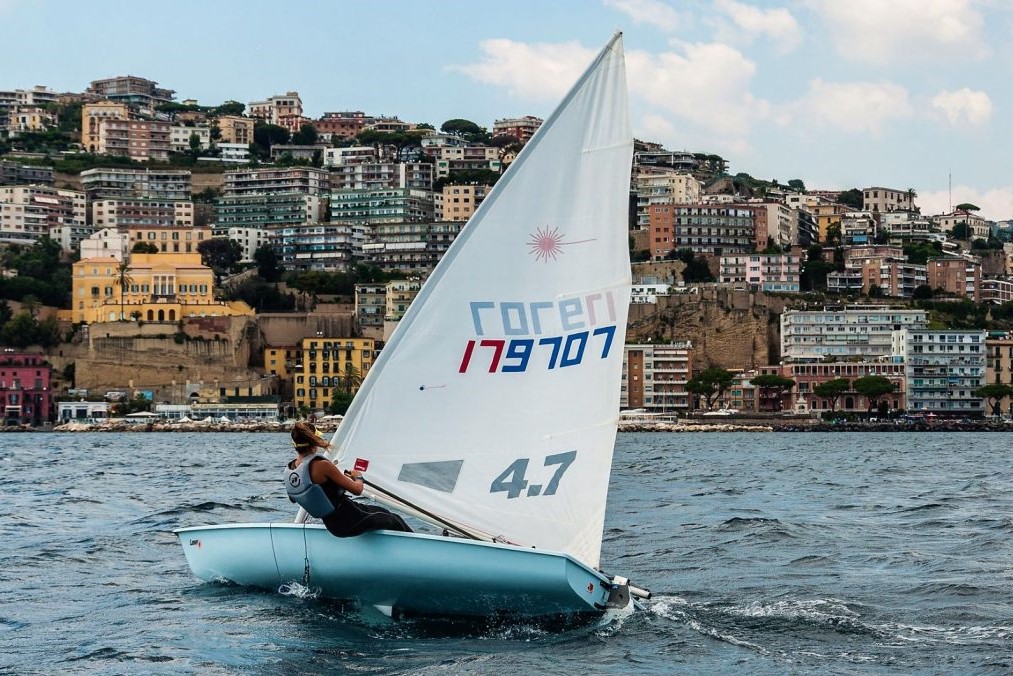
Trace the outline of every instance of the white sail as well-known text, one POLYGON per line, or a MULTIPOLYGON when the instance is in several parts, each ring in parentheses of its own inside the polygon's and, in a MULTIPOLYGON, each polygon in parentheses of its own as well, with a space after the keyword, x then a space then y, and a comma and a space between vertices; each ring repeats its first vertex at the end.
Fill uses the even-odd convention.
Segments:
POLYGON ((619 404, 621 371, 630 288, 627 222, 632 147, 621 36, 616 35, 519 155, 432 273, 369 373, 333 440, 344 467, 367 461, 366 479, 411 503, 450 520, 521 545, 563 551, 592 566, 598 565, 619 404))

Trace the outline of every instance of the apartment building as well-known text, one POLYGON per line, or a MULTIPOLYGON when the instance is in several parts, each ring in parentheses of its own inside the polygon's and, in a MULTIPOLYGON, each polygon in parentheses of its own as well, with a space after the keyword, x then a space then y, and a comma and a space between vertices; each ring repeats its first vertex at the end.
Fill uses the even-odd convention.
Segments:
MULTIPOLYGON (((433 183, 433 165, 426 163, 394 163, 356 162, 334 165, 329 175, 331 190, 376 190, 402 188, 409 188, 425 190, 431 190, 433 183)), ((348 149, 329 149, 333 150, 350 150, 348 149)))
POLYGON ((790 395, 789 405, 792 410, 796 409, 800 400, 804 399, 806 408, 812 411, 823 411, 834 410, 846 412, 868 412, 872 406, 868 398, 851 389, 843 393, 836 402, 817 396, 814 391, 820 384, 839 379, 845 379, 853 383, 858 378, 877 376, 886 378, 894 384, 895 391, 878 399, 877 406, 886 405, 889 410, 898 410, 904 406, 905 394, 905 366, 900 361, 879 360, 817 362, 791 362, 783 364, 780 371, 780 376, 792 379, 796 384, 790 395))
POLYGON ((981 300, 981 279, 982 275, 981 264, 979 260, 971 260, 958 256, 947 256, 929 259, 926 264, 927 284, 933 289, 941 289, 956 296, 969 299, 976 303, 981 300))
POLYGON ((91 224, 96 228, 117 228, 121 231, 136 226, 175 227, 190 227, 194 225, 194 202, 187 200, 166 200, 135 198, 109 198, 93 200, 91 224))
POLYGON ((82 119, 81 130, 81 146, 90 153, 100 153, 101 122, 106 119, 125 120, 129 119, 130 109, 127 104, 109 100, 83 104, 81 112, 82 119))
POLYGON ((172 125, 170 128, 170 148, 172 152, 181 153, 187 153, 192 152, 191 139, 195 134, 197 138, 197 151, 203 151, 210 147, 211 139, 211 128, 205 125, 192 126, 178 125, 172 125))
POLYGON ((253 119, 241 116, 224 115, 217 118, 217 123, 220 133, 220 142, 226 144, 238 144, 246 146, 254 142, 254 132, 255 122, 253 119))
POLYGON ((518 118, 505 118, 494 121, 493 128, 493 136, 511 136, 517 139, 522 143, 526 144, 543 123, 543 119, 531 115, 518 118))
POLYGON ((879 224, 881 231, 889 235, 890 241, 906 242, 913 240, 927 240, 936 229, 930 220, 910 211, 895 211, 881 214, 879 224))
POLYGON ((16 138, 20 133, 41 131, 56 126, 57 122, 56 115, 41 107, 19 105, 12 108, 8 111, 6 128, 9 138, 16 138))
POLYGON ((814 204, 808 204, 803 208, 811 214, 815 219, 819 242, 827 242, 827 238, 828 228, 832 225, 839 225, 844 215, 855 212, 854 208, 834 202, 821 201, 814 204))
POLYGON ((113 228, 105 228, 93 233, 79 243, 80 259, 103 258, 113 258, 121 262, 128 259, 130 242, 129 233, 120 232, 113 228))
POLYGON ((12 161, 0 159, 0 184, 5 186, 29 184, 52 186, 54 182, 53 167, 22 165, 12 161))
POLYGON ((377 152, 375 148, 371 146, 354 146, 350 147, 345 147, 325 148, 323 155, 323 167, 338 167, 346 165, 361 164, 373 164, 377 163, 377 152))
POLYGON ((440 205, 436 215, 442 221, 467 221, 474 213, 492 188, 488 186, 474 184, 470 185, 448 184, 443 187, 440 205))
POLYGON ((185 201, 191 199, 191 172, 186 170, 96 168, 82 171, 80 175, 83 189, 89 200, 108 198, 141 199, 172 201, 185 201))
POLYGON ((262 246, 269 244, 271 231, 265 228, 245 227, 227 227, 215 225, 212 236, 216 238, 225 238, 237 242, 242 252, 241 263, 254 263, 254 253, 262 246))
POLYGON ((314 411, 327 409, 336 394, 354 394, 371 367, 374 359, 375 345, 373 339, 361 338, 316 337, 302 339, 301 344, 301 368, 296 372, 293 403, 298 408, 307 408, 314 411))
POLYGON ((316 223, 324 220, 328 201, 323 196, 296 192, 278 193, 248 194, 233 196, 225 195, 217 199, 214 207, 215 221, 219 227, 228 227, 271 229, 308 223, 316 223))
POLYGON ((747 254, 720 257, 719 278, 720 282, 762 290, 766 292, 781 292, 798 293, 800 286, 801 269, 804 257, 801 251, 796 249, 794 252, 785 254, 747 254))
POLYGON ((699 205, 674 205, 675 250, 689 248, 696 254, 712 254, 717 256, 734 253, 748 253, 754 250, 756 239, 756 217, 754 209, 738 205, 699 205))
POLYGON ((690 174, 673 170, 656 168, 639 168, 633 179, 633 190, 636 195, 637 228, 645 228, 650 226, 650 208, 657 205, 688 204, 701 202, 702 184, 690 174))
POLYGON ((497 172, 501 172, 500 149, 495 147, 481 146, 466 146, 462 147, 444 146, 434 148, 435 168, 435 174, 437 178, 449 176, 452 171, 469 170, 487 170, 497 172))
POLYGON ((915 204, 915 194, 913 190, 902 190, 876 186, 863 189, 863 206, 861 210, 877 214, 895 211, 907 211, 916 212, 917 208, 915 204))
POLYGON ((349 272, 363 256, 363 248, 368 236, 368 227, 360 224, 332 223, 312 223, 286 226, 273 230, 270 235, 270 241, 279 259, 280 264, 288 270, 320 270, 349 272))
POLYGON ((206 226, 198 227, 157 226, 145 225, 133 225, 126 228, 129 239, 129 246, 132 248, 140 242, 144 242, 157 248, 159 253, 187 254, 197 252, 199 243, 212 238, 212 229, 206 226))
POLYGON ((780 327, 782 360, 786 362, 801 361, 820 361, 831 357, 840 359, 851 358, 874 359, 878 357, 887 357, 893 354, 892 332, 907 328, 915 329, 927 326, 927 311, 879 306, 852 305, 841 308, 826 307, 820 310, 786 310, 781 314, 780 327))
POLYGON ((652 260, 664 260, 675 248, 675 207, 670 204, 654 204, 647 207, 647 215, 648 249, 652 260))
POLYGON ((374 123, 375 119, 360 111, 346 111, 342 112, 325 112, 321 118, 313 122, 313 126, 322 137, 332 140, 336 137, 340 139, 354 139, 369 125, 374 123))
POLYGON ((216 157, 201 157, 197 158, 199 162, 219 162, 227 164, 248 164, 250 161, 249 145, 244 143, 222 143, 214 144, 218 153, 216 157))
POLYGON ((175 322, 186 317, 231 316, 254 316, 253 310, 241 301, 219 302, 213 298, 214 272, 202 264, 200 253, 187 253, 131 254, 124 285, 120 287, 120 261, 113 257, 80 260, 73 265, 73 295, 70 319, 73 323, 89 323, 136 319, 148 322, 175 322))
POLYGON ((86 202, 84 193, 70 190, 61 190, 41 185, 16 185, 12 186, 0 186, 0 243, 29 245, 50 234, 52 229, 67 226, 78 229, 78 234, 83 234, 87 218, 86 202))
POLYGON ((692 345, 689 341, 666 344, 634 344, 625 346, 620 399, 620 409, 645 409, 650 412, 661 413, 687 412, 694 407, 691 395, 686 391, 686 384, 692 377, 692 345))
POLYGON ((670 295, 671 285, 667 284, 634 284, 631 288, 631 304, 657 304, 659 297, 666 297, 670 295))
POLYGON ((359 329, 364 337, 370 337, 380 341, 383 337, 384 319, 386 312, 386 284, 376 283, 372 284, 355 284, 355 316, 358 323, 359 329))
MULTIPOLYGON (((1013 335, 1009 332, 988 332, 986 339, 986 371, 985 384, 998 384, 1013 385, 1013 335)), ((1013 398, 1005 397, 998 401, 998 410, 994 411, 986 400, 983 405, 983 411, 984 415, 1005 414, 1013 414, 1013 398)))
POLYGON ((1013 282, 1005 279, 983 279, 980 283, 980 298, 981 302, 987 302, 999 305, 1009 302, 1013 302, 1013 282))
POLYGON ((170 135, 171 126, 168 122, 153 120, 98 118, 98 143, 93 152, 100 154, 125 157, 138 161, 167 161, 171 150, 170 135))
POLYGON ((404 188, 400 189, 356 190, 337 190, 330 193, 331 220, 370 224, 393 223, 432 223, 434 216, 434 204, 432 192, 427 190, 404 188))
POLYGON ((873 212, 869 211, 851 212, 842 215, 840 223, 841 241, 844 246, 866 246, 874 243, 877 235, 877 223, 873 212))
POLYGON ((85 94, 137 107, 150 113, 159 105, 173 102, 175 90, 157 87, 158 83, 144 78, 128 75, 92 81, 86 90, 85 94))
POLYGON ((329 191, 329 173, 323 169, 307 167, 288 167, 272 169, 255 168, 231 170, 223 173, 223 196, 262 195, 296 193, 308 195, 322 195, 329 191))
POLYGON ((991 227, 988 221, 982 217, 972 212, 958 210, 951 213, 932 217, 931 220, 941 231, 948 232, 958 225, 967 225, 972 239, 987 239, 990 233, 991 227))
POLYGON ((925 328, 896 330, 893 335, 893 353, 902 357, 905 368, 906 392, 904 408, 910 413, 920 412, 963 417, 984 415, 983 400, 973 394, 986 383, 986 331, 941 330, 925 328))
POLYGON ((362 248, 365 262, 389 270, 395 270, 415 274, 424 274, 433 269, 465 224, 460 221, 434 223, 410 222, 382 223, 371 226, 372 235, 362 248))
POLYGON ((0 400, 3 406, 3 425, 18 425, 27 424, 37 426, 52 419, 52 389, 51 385, 52 369, 44 355, 17 352, 11 349, 0 351, 0 400))
POLYGON ((384 324, 384 341, 388 340, 395 326, 401 319, 417 295, 421 287, 421 280, 417 276, 409 279, 392 280, 386 283, 384 324))
POLYGON ((268 123, 284 127, 293 132, 298 131, 301 126, 303 118, 303 111, 302 102, 298 92, 292 91, 282 95, 272 96, 263 101, 250 102, 247 107, 247 111, 250 117, 262 120, 268 123))

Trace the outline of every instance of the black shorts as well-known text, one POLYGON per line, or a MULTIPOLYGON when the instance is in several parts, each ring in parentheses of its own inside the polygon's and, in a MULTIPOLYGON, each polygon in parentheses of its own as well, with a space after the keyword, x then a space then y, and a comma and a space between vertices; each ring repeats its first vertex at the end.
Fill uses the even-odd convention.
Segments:
POLYGON ((352 537, 371 530, 387 530, 407 532, 413 532, 401 517, 389 511, 382 507, 355 502, 346 497, 342 497, 335 501, 336 511, 323 519, 323 523, 331 534, 337 537, 352 537))

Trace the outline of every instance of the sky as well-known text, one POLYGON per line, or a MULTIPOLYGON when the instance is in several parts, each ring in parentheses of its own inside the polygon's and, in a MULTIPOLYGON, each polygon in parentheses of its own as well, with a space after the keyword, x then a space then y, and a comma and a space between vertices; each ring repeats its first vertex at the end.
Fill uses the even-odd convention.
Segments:
POLYGON ((923 214, 937 214, 965 201, 979 206, 984 217, 997 220, 1013 218, 1013 86, 1013 3, 1009 0, 557 0, 307 0, 284 2, 219 0, 127 1, 0 0, 3 47, 0 51, 0 90, 46 86, 59 91, 82 91, 91 80, 128 74, 146 77, 206 106, 232 99, 246 103, 297 90, 310 117, 330 111, 356 110, 439 126, 449 118, 465 118, 491 129, 494 119, 527 115, 546 117, 594 55, 617 29, 624 32, 632 120, 637 138, 662 143, 668 149, 719 154, 728 161, 730 171, 769 180, 802 179, 809 189, 844 189, 877 186, 916 191, 923 214))

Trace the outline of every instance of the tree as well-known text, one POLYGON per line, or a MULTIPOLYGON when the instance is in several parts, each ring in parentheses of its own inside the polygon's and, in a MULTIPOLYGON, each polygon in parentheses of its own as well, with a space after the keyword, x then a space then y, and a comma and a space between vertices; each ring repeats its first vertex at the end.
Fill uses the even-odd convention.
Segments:
POLYGON ((962 203, 955 206, 955 211, 959 211, 968 212, 974 211, 975 212, 980 211, 979 207, 971 203, 962 203))
POLYGON ((703 371, 697 376, 687 382, 686 389, 689 393, 701 396, 705 399, 705 406, 709 410, 714 399, 719 399, 731 384, 734 377, 732 373, 724 369, 716 367, 711 367, 703 371))
POLYGON ((933 292, 932 287, 926 284, 922 284, 915 288, 912 293, 912 299, 919 300, 931 299, 933 296, 933 292))
POLYGON ((792 189, 799 193, 806 193, 805 183, 800 179, 792 179, 787 182, 787 186, 792 189))
POLYGON ((470 142, 483 143, 489 141, 489 135, 486 129, 471 121, 457 118, 445 121, 440 129, 442 132, 464 138, 470 142))
POLYGON ((280 280, 283 270, 279 265, 278 258, 274 248, 269 244, 263 244, 255 251, 253 256, 254 260, 257 264, 258 274, 265 282, 274 283, 280 280))
POLYGON ((0 328, 0 343, 19 348, 23 348, 37 343, 37 330, 38 324, 31 314, 25 311, 21 311, 15 315, 0 328))
POLYGON ((363 379, 359 370, 347 363, 339 374, 334 377, 335 387, 341 392, 349 394, 354 394, 361 385, 363 379))
POLYGON ((987 400, 992 409, 992 415, 997 416, 1000 414, 999 405, 1000 400, 1013 394, 1013 387, 1007 384, 997 383, 986 385, 978 389, 973 392, 973 396, 987 400))
POLYGON ((332 398, 327 410, 328 414, 335 415, 345 415, 354 397, 355 396, 348 393, 336 391, 332 393, 332 398))
POLYGON ((698 282, 709 282, 715 280, 705 260, 696 258, 694 252, 688 248, 684 249, 674 250, 666 257, 670 259, 681 260, 686 266, 682 273, 683 281, 687 283, 698 282))
POLYGON ((242 250, 239 244, 233 240, 224 238, 212 238, 198 243, 198 250, 201 254, 203 264, 213 268, 217 274, 222 275, 230 271, 242 258, 242 250))
POLYGON ((838 220, 829 224, 826 230, 825 243, 829 246, 840 246, 842 239, 841 223, 838 220))
POLYGON ((268 152, 273 145, 282 144, 287 144, 290 139, 290 132, 284 127, 267 123, 264 123, 255 125, 254 134, 254 143, 268 152))
POLYGON ((963 240, 969 240, 972 234, 970 226, 965 222, 960 222, 955 224, 949 233, 953 238, 963 240))
POLYGON ((213 111, 216 116, 224 116, 228 115, 235 116, 242 116, 245 110, 245 104, 230 99, 214 109, 213 111))
POLYGON ((8 321, 13 317, 13 313, 6 299, 0 299, 0 328, 8 321))
POLYGON ((202 143, 199 135, 195 132, 192 132, 189 138, 189 145, 191 157, 195 162, 200 153, 202 143))
POLYGON ((853 389, 859 394, 866 397, 869 402, 868 410, 871 411, 875 409, 880 398, 885 395, 894 392, 896 388, 895 383, 883 376, 865 376, 856 379, 853 384, 853 389))
POLYGON ((34 294, 28 294, 22 298, 21 303, 22 310, 28 312, 33 319, 37 317, 38 311, 41 306, 39 299, 34 294))
POLYGON ((319 135, 315 127, 310 124, 303 124, 297 132, 292 137, 292 143, 299 145, 312 145, 316 143, 319 137, 319 135))
POLYGON ((851 385, 850 380, 840 378, 821 383, 813 388, 813 394, 821 398, 829 400, 831 405, 831 412, 835 412, 838 401, 841 395, 850 389, 851 385))
POLYGON ((777 411, 781 410, 783 406, 783 396, 784 392, 789 391, 794 387, 796 381, 774 374, 762 374, 751 379, 750 383, 760 389, 760 399, 761 409, 777 411))
POLYGON ((159 253, 159 248, 155 244, 142 241, 138 241, 132 246, 131 253, 151 254, 155 254, 159 253))
POLYGON ((858 210, 862 209, 864 197, 862 190, 853 187, 852 189, 846 190, 840 193, 837 198, 837 203, 854 208, 858 210))
POLYGON ((133 282, 129 273, 130 267, 128 261, 123 259, 117 267, 115 283, 119 288, 120 302, 121 310, 119 314, 119 321, 126 321, 124 309, 125 303, 125 297, 128 288, 133 282))

